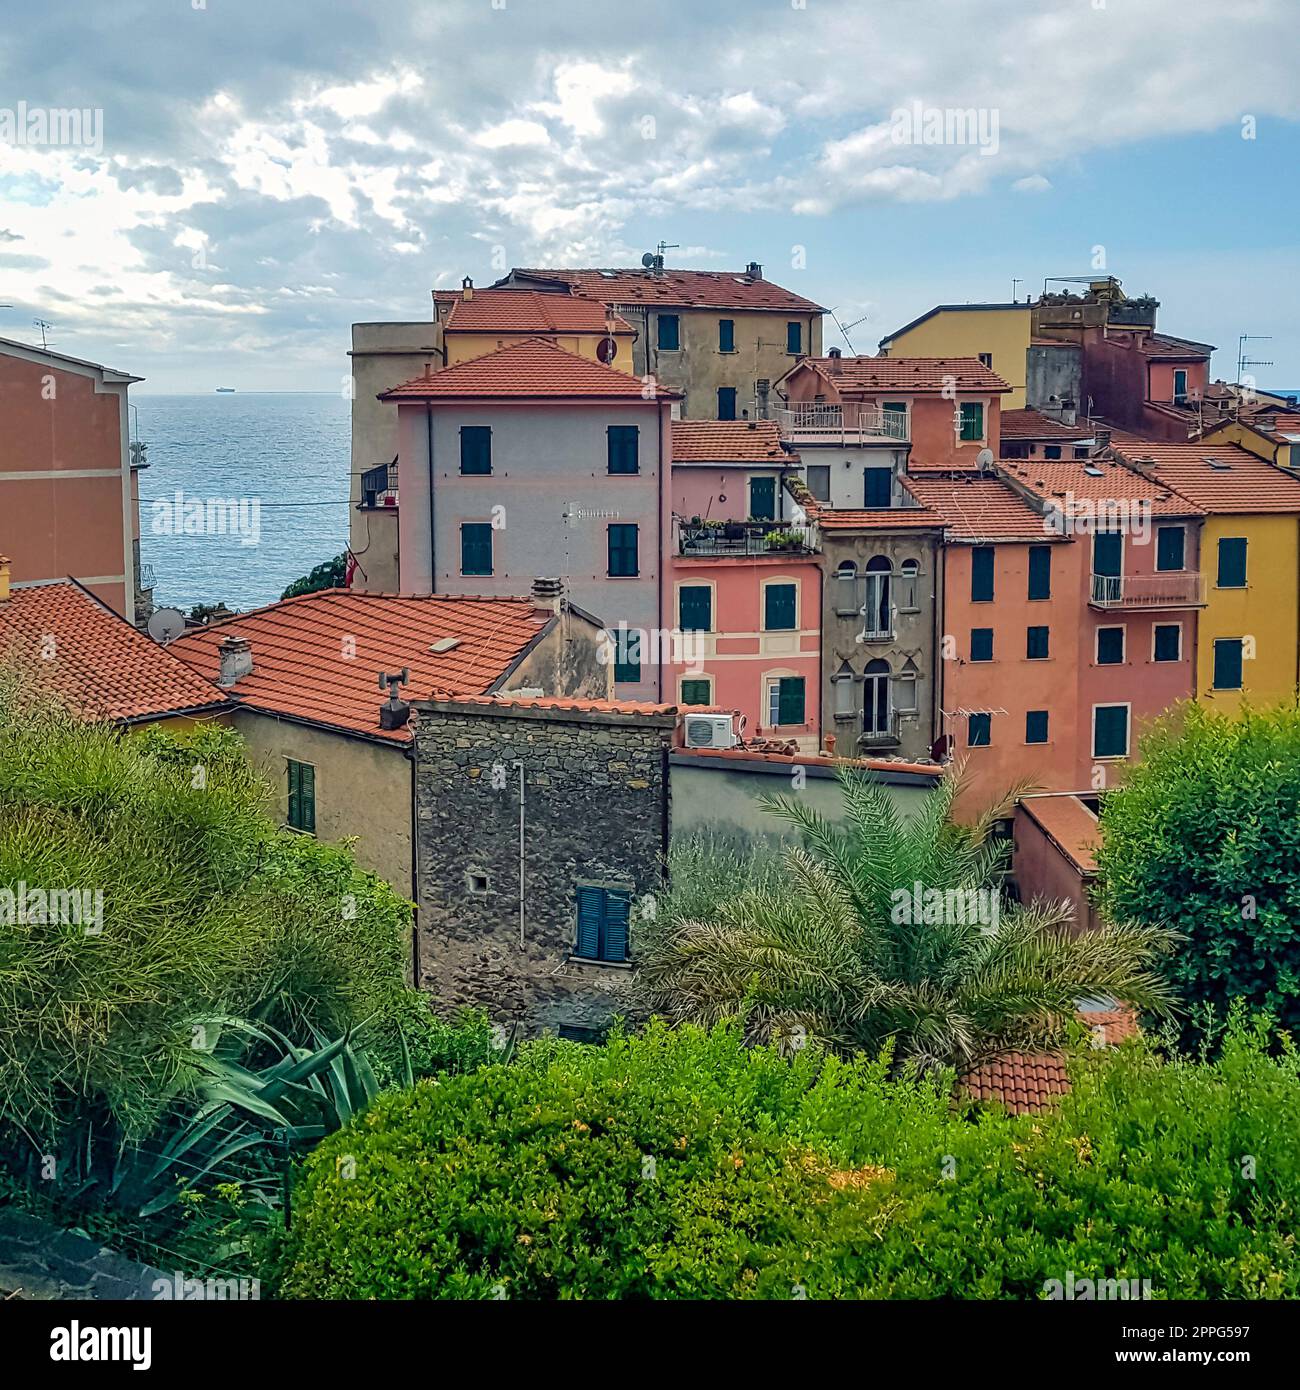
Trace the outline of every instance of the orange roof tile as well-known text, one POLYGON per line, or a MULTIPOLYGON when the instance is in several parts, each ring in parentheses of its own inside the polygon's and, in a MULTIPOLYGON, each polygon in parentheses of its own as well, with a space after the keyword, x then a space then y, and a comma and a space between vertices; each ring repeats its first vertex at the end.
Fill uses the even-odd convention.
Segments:
POLYGON ((944 518, 938 513, 924 506, 910 508, 854 509, 838 509, 820 508, 815 514, 816 523, 822 531, 847 530, 943 530, 944 518))
POLYGON ((458 295, 454 298, 445 326, 448 332, 568 333, 603 334, 608 328, 617 333, 633 333, 633 327, 617 315, 609 314, 603 305, 593 300, 576 296, 515 289, 477 291, 469 301, 458 295))
POLYGON ((1098 819, 1077 795, 1069 794, 1043 794, 1023 796, 1017 804, 1049 837, 1082 874, 1094 874, 1097 869, 1095 852, 1100 842, 1098 819))
MULTIPOLYGON (((566 351, 541 338, 532 338, 409 381, 379 395, 379 400, 539 399, 553 398, 619 400, 649 403, 641 379, 566 351)), ((658 386, 654 392, 657 400, 679 400, 681 394, 658 386)))
POLYGON ((958 392, 1002 393, 1013 389, 1004 379, 974 357, 927 358, 923 357, 823 357, 806 359, 795 368, 806 366, 816 369, 842 393, 875 393, 883 391, 919 392, 940 392, 950 386, 958 392))
POLYGON ((1002 460, 998 465, 999 475, 1049 501, 1061 502, 1069 492, 1077 499, 1095 502, 1126 502, 1149 501, 1153 516, 1201 516, 1204 510, 1160 480, 1147 478, 1113 460, 1094 458, 1089 460, 1027 461, 1002 460))
POLYGON ((400 742, 409 741, 410 727, 387 731, 379 728, 379 706, 386 696, 378 687, 378 674, 410 668, 411 678, 402 698, 422 698, 434 688, 481 696, 503 680, 552 618, 535 608, 531 599, 435 595, 361 594, 338 588, 296 597, 212 623, 178 638, 168 649, 206 678, 215 680, 219 670, 218 646, 227 636, 245 637, 252 645, 253 671, 228 689, 240 706, 400 742), (443 638, 458 638, 458 646, 438 654, 429 649, 443 638))
POLYGON ((1043 542, 1062 538, 1035 507, 1000 478, 966 473, 947 478, 906 476, 902 484, 925 508, 941 517, 950 538, 960 541, 981 542, 1000 540, 1043 542))
POLYGON ((0 605, 0 661, 11 658, 71 708, 89 718, 140 722, 182 712, 221 708, 226 702, 226 694, 190 669, 170 648, 160 647, 74 581, 65 580, 14 589, 8 601, 0 605))
POLYGON ((676 420, 671 423, 673 463, 740 463, 794 465, 800 461, 800 456, 782 449, 779 425, 774 421, 692 421, 676 420))
POLYGON ((1012 1114, 1036 1113, 1043 1110, 1056 1098, 1067 1093, 1070 1089, 1065 1060, 1061 1054, 1009 1052, 988 1060, 971 1069, 962 1077, 962 1089, 975 1101, 1000 1103, 1012 1114))
POLYGON ((1220 443, 1175 444, 1148 442, 1116 447, 1116 451, 1124 461, 1180 493, 1210 514, 1300 513, 1300 482, 1288 471, 1268 463, 1236 445, 1220 443), (1213 467, 1210 458, 1227 467, 1213 467))
POLYGON ((1092 437, 1092 430, 1079 425, 1068 425, 1037 410, 1028 409, 1005 409, 1000 412, 1000 435, 1003 440, 1013 439, 1041 440, 1051 442, 1081 440, 1092 437))
POLYGON ((666 269, 658 275, 642 268, 612 269, 589 268, 585 269, 516 269, 512 275, 568 283, 575 294, 613 304, 656 304, 668 307, 732 308, 821 314, 826 309, 765 279, 757 279, 743 272, 666 269))

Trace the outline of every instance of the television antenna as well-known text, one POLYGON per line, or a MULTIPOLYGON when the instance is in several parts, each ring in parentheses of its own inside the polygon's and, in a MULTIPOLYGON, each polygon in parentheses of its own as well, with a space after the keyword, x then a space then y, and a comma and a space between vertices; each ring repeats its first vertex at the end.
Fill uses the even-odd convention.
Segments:
POLYGON ((53 324, 39 317, 33 319, 33 326, 39 329, 41 334, 43 351, 48 347, 47 336, 47 331, 53 327, 53 324))
POLYGON ((1259 335, 1241 334, 1239 338, 1239 350, 1237 368, 1237 383, 1241 384, 1247 368, 1275 365, 1272 361, 1259 359, 1252 359, 1247 356, 1246 344, 1251 341, 1261 341, 1272 340, 1272 335, 1259 335))
POLYGON ((851 355, 857 356, 856 350, 848 335, 849 330, 867 321, 870 315, 865 315, 846 326, 840 320, 835 310, 831 309, 830 314, 841 336, 848 347, 851 355))

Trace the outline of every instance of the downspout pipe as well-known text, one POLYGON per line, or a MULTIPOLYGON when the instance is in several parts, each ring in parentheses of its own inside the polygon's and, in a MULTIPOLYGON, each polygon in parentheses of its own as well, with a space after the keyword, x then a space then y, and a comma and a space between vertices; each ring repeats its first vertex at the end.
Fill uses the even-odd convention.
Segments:
POLYGON ((434 456, 431 401, 426 400, 426 449, 428 484, 428 515, 430 531, 429 542, 429 554, 430 574, 429 579, 430 593, 437 592, 436 576, 435 537, 434 456))

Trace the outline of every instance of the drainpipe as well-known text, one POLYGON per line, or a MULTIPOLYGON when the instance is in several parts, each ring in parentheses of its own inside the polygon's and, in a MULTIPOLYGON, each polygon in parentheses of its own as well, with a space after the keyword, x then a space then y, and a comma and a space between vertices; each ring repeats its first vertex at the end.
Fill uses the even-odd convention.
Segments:
POLYGON ((519 948, 522 953, 525 949, 525 767, 522 761, 516 760, 512 765, 519 770, 519 948))
POLYGON ((426 399, 426 437, 427 441, 428 503, 430 534, 429 541, 430 593, 437 592, 436 575, 435 544, 434 458, 431 402, 426 399))
POLYGON ((406 755, 410 765, 411 835, 411 897, 414 903, 412 923, 411 962, 413 988, 421 989, 421 968, 419 938, 419 902, 420 896, 417 791, 418 752, 413 729, 411 744, 406 755))
POLYGON ((933 634, 932 659, 935 663, 932 685, 933 692, 932 727, 932 745, 944 736, 943 717, 945 666, 943 651, 943 613, 946 600, 946 538, 941 536, 935 551, 935 580, 932 625, 933 634))
MULTIPOLYGON (((663 404, 659 402, 656 410, 657 442, 658 507, 656 530, 660 537, 658 552, 659 567, 657 604, 658 628, 661 634, 664 630, 664 593, 672 566, 672 557, 667 554, 672 538, 663 535, 663 496, 665 468, 663 454, 663 404)), ((656 682, 657 698, 662 702, 664 698, 663 660, 661 651, 656 665, 657 675, 656 682)))

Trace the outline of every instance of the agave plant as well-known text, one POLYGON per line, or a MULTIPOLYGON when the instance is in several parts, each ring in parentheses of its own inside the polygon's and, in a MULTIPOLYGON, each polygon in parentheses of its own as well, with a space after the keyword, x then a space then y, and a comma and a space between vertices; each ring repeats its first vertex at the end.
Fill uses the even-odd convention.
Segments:
POLYGON ((994 833, 1006 801, 969 826, 955 826, 949 817, 961 774, 950 771, 910 817, 901 814, 882 782, 849 768, 839 774, 845 814, 839 826, 793 797, 768 798, 765 808, 799 830, 802 843, 784 849, 779 879, 767 872, 701 911, 673 920, 650 947, 638 976, 650 1007, 672 1019, 707 1024, 740 1014, 755 1041, 818 1038, 839 1051, 893 1047, 896 1066, 963 1069, 1004 1050, 1058 1046, 1081 998, 1110 995, 1162 1017, 1170 1014, 1174 998, 1155 966, 1177 938, 1162 928, 1122 924, 1076 933, 1068 903, 1012 904, 1001 891, 1011 847, 994 833), (969 899, 979 889, 993 908, 988 914, 946 909, 969 899), (937 892, 941 911, 927 911, 937 892))

